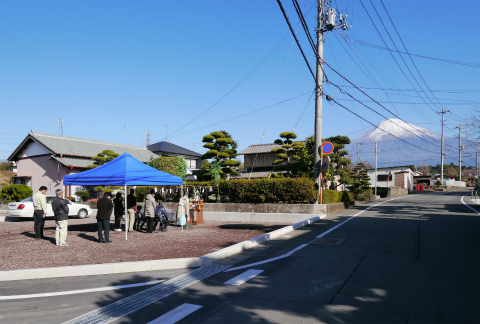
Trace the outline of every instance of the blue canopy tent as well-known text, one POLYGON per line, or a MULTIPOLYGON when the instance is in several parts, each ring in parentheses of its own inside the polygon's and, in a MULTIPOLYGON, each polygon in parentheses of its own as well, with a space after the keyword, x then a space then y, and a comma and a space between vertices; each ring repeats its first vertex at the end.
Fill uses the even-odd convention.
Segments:
MULTIPOLYGON (((127 186, 154 185, 176 185, 181 186, 183 183, 181 177, 176 176, 160 171, 145 164, 127 153, 126 152, 112 161, 93 169, 76 174, 68 175, 64 176, 63 181, 63 185, 100 185, 125 186, 125 199, 126 201, 127 186)), ((125 214, 127 214, 126 205, 125 201, 125 214)), ((127 229, 126 232, 126 238, 127 240, 127 229)))

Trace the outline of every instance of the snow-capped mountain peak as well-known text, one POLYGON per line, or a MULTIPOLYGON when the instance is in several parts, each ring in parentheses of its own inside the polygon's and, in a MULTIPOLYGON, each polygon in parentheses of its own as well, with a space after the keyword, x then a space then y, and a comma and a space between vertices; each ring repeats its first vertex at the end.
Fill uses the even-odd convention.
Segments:
POLYGON ((427 129, 411 124, 405 122, 399 119, 391 118, 378 123, 377 128, 373 127, 359 137, 358 140, 372 142, 377 142, 385 140, 390 140, 395 139, 395 137, 402 139, 412 137, 426 137, 439 138, 439 135, 427 129))

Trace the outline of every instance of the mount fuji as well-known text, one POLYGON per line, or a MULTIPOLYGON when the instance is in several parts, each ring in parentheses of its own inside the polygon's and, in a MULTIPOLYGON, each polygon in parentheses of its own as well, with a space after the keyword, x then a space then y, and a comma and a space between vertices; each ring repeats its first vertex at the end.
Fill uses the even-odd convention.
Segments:
MULTIPOLYGON (((373 127, 358 137, 352 140, 350 144, 345 147, 348 152, 353 163, 357 162, 357 148, 360 161, 367 162, 374 167, 375 164, 375 143, 377 143, 377 159, 378 167, 396 166, 405 165, 435 165, 441 163, 441 135, 424 128, 411 124, 405 122, 399 119, 392 118, 380 122, 377 127, 373 127)), ((451 162, 458 164, 458 140, 445 137, 444 152, 446 156, 444 160, 445 165, 451 162)))

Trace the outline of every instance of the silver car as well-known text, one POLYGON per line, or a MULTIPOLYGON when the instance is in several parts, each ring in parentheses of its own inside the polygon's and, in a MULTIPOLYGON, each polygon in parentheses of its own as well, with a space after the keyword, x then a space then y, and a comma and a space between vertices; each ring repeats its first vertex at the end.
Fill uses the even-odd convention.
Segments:
MULTIPOLYGON (((19 202, 13 202, 8 204, 7 216, 20 217, 33 217, 34 209, 33 205, 32 196, 19 202)), ((74 203, 68 200, 65 200, 68 202, 69 212, 69 216, 75 216, 81 219, 85 218, 92 214, 92 209, 87 205, 82 204, 74 203)), ((51 205, 52 199, 56 196, 46 196, 47 206, 47 217, 53 217, 54 215, 51 205)))

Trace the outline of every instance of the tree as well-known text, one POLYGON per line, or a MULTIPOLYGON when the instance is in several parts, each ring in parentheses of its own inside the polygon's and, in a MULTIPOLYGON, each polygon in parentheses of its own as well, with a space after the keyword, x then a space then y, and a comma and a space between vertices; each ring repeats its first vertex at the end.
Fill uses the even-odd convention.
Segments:
POLYGON ((348 156, 348 151, 344 150, 345 146, 351 143, 350 139, 346 136, 337 135, 332 137, 327 138, 324 140, 332 143, 334 147, 333 152, 329 155, 331 160, 330 162, 329 169, 327 172, 328 175, 332 175, 332 180, 334 176, 339 176, 338 182, 341 184, 347 184, 351 181, 350 177, 350 173, 348 170, 348 165, 352 162, 345 156, 348 156))
MULTIPOLYGON (((172 175, 181 176, 179 173, 178 165, 180 162, 182 158, 180 157, 158 157, 160 158, 152 159, 149 163, 150 166, 156 169, 172 175)), ((186 169, 186 164, 185 167, 186 169)))
POLYGON ((83 202, 87 201, 90 197, 89 192, 85 190, 86 191, 77 191, 76 190, 75 195, 80 198, 82 202, 83 202))
POLYGON ((371 188, 370 185, 370 178, 367 173, 367 169, 362 169, 358 171, 352 171, 350 176, 351 180, 349 184, 349 189, 357 200, 364 200, 367 198, 364 196, 368 195, 371 188))
POLYGON ((0 163, 0 171, 13 171, 13 163, 11 162, 4 162, 0 163))
POLYGON ((277 148, 272 149, 271 153, 272 152, 277 154, 275 158, 278 158, 271 163, 277 167, 273 168, 276 170, 288 170, 291 174, 291 169, 294 168, 294 164, 298 164, 301 158, 301 153, 305 145, 303 142, 299 142, 293 143, 292 139, 296 139, 297 135, 292 132, 284 132, 280 133, 280 139, 275 140, 274 143, 282 146, 277 148), (293 165, 290 165, 292 159, 298 161, 292 163, 293 165), (281 165, 285 163, 287 165, 281 165))
POLYGON ((423 164, 419 166, 418 165, 417 170, 422 173, 422 175, 426 176, 430 175, 430 171, 431 167, 430 165, 425 165, 423 164))
MULTIPOLYGON (((331 160, 328 170, 323 170, 325 175, 329 176, 333 179, 336 175, 340 176, 338 182, 342 184, 350 183, 351 180, 348 166, 351 162, 348 157, 348 151, 344 150, 346 144, 350 144, 350 140, 348 137, 339 135, 324 139, 323 142, 327 141, 331 142, 334 146, 333 152, 329 155, 331 160)), ((298 176, 313 177, 314 155, 315 147, 315 141, 313 136, 308 136, 305 142, 305 146, 300 153, 300 159, 297 170, 293 172, 298 176)))
POLYGON ((120 155, 110 150, 104 150, 92 158, 95 162, 91 165, 86 166, 88 169, 92 169, 104 164, 105 164, 113 160, 119 156, 120 155))
POLYGON ((236 170, 240 162, 235 159, 237 151, 236 150, 237 143, 232 140, 231 135, 224 131, 217 131, 204 136, 201 142, 205 143, 202 147, 209 149, 202 157, 204 160, 212 160, 202 165, 203 175, 205 177, 209 177, 212 169, 211 163, 214 161, 218 162, 221 168, 220 173, 223 178, 225 178, 229 175, 237 175, 238 173, 236 170))

